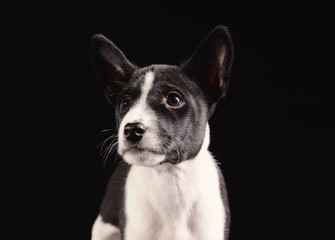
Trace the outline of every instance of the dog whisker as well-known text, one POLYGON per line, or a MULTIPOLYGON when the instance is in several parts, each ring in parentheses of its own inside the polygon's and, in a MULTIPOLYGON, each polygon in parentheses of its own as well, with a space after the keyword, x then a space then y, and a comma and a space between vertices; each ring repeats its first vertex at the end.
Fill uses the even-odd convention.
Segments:
POLYGON ((106 163, 108 159, 109 159, 110 155, 114 154, 117 150, 118 141, 114 141, 116 142, 111 143, 108 148, 107 154, 105 160, 106 163))
POLYGON ((105 144, 110 140, 114 138, 115 140, 117 138, 117 134, 114 134, 110 136, 98 144, 97 147, 101 146, 99 147, 101 148, 99 149, 104 148, 105 144))
POLYGON ((114 129, 105 129, 100 131, 102 133, 113 131, 117 131, 114 129))
POLYGON ((111 155, 115 153, 117 149, 117 145, 118 143, 116 142, 114 143, 110 143, 110 144, 105 150, 103 157, 103 166, 106 167, 107 163, 110 158, 111 155))
MULTIPOLYGON (((101 146, 100 147, 100 154, 102 157, 102 161, 103 167, 106 167, 109 157, 116 152, 118 143, 118 134, 112 134, 100 143, 97 147, 101 146)), ((112 131, 112 129, 105 129, 107 130, 102 130, 106 132, 108 131, 112 131)))

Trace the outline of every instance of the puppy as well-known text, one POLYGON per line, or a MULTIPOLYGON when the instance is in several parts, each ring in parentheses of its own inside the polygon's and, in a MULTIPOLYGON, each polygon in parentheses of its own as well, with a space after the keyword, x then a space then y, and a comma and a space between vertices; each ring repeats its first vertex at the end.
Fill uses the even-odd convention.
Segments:
POLYGON ((117 46, 102 35, 95 35, 92 40, 91 51, 91 61, 98 80, 103 85, 107 99, 115 106, 115 114, 118 133, 117 152, 122 161, 117 167, 111 177, 101 207, 100 212, 93 226, 92 240, 217 240, 228 239, 230 219, 226 188, 222 174, 216 162, 208 150, 210 135, 208 121, 215 110, 218 100, 226 94, 233 56, 233 46, 229 33, 225 27, 217 26, 204 40, 189 59, 180 66, 156 65, 140 68, 131 63, 117 46))

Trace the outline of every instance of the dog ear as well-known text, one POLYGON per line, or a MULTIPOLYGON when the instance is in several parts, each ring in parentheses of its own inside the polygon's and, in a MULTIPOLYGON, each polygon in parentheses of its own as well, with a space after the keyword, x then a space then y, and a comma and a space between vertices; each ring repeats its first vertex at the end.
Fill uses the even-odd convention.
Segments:
POLYGON ((93 68, 98 80, 101 82, 104 88, 107 99, 110 100, 113 95, 121 91, 126 85, 129 78, 132 73, 136 68, 125 56, 122 51, 103 35, 98 34, 93 36, 91 44, 90 53, 91 62, 93 66, 93 68))
POLYGON ((209 110, 210 116, 212 115, 219 99, 225 96, 228 84, 232 65, 233 53, 233 45, 228 30, 223 26, 217 26, 205 39, 198 47, 192 56, 182 67, 183 71, 189 76, 197 82, 204 91, 207 97, 210 109, 209 110))

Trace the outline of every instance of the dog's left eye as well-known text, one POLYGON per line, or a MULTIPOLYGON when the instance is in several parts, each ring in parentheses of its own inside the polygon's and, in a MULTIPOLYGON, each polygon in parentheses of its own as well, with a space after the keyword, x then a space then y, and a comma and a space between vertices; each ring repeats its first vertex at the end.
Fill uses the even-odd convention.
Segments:
POLYGON ((182 105, 183 103, 183 98, 176 92, 170 92, 167 96, 166 103, 171 106, 174 107, 178 107, 182 105))
POLYGON ((129 110, 131 104, 131 100, 130 97, 124 97, 121 101, 120 106, 120 110, 121 112, 125 112, 129 110))

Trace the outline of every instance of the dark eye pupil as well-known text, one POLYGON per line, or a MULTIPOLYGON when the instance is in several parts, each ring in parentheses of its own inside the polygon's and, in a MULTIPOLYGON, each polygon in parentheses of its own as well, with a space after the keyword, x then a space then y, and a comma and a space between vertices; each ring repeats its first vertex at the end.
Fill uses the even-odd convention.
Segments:
POLYGON ((167 102, 168 104, 172 106, 177 106, 181 105, 183 101, 181 97, 176 93, 171 93, 168 95, 167 102))
POLYGON ((124 98, 121 102, 120 106, 120 110, 123 111, 125 111, 129 109, 131 100, 129 99, 131 98, 124 98))

